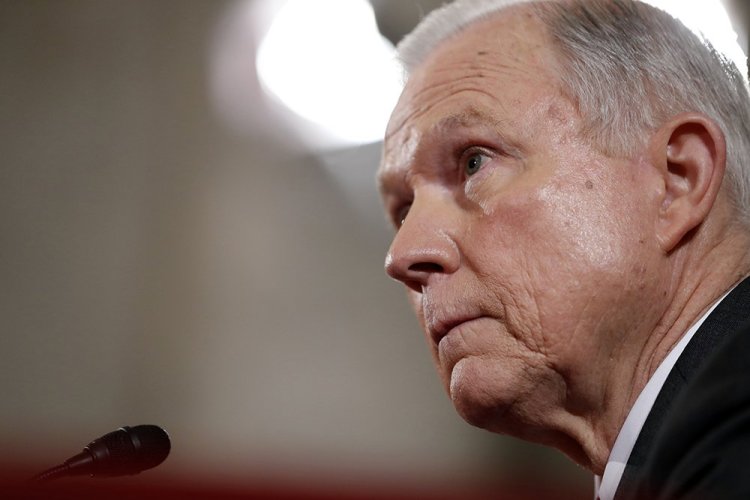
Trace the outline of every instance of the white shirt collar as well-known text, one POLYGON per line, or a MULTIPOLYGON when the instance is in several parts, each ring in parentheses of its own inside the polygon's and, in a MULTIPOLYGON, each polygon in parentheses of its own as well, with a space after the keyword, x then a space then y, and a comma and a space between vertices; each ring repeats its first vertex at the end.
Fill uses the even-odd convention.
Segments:
POLYGON ((704 315, 688 330, 660 364, 636 400, 627 417, 617 437, 602 476, 595 476, 595 497, 604 500, 612 500, 618 487, 627 463, 637 438, 654 403, 665 382, 668 375, 686 346, 705 320, 715 308, 729 293, 730 289, 710 307, 704 315))

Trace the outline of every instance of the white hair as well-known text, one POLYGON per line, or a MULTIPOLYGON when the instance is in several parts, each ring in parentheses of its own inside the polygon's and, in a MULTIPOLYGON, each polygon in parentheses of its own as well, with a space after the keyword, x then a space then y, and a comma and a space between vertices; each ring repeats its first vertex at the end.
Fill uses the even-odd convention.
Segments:
POLYGON ((487 18, 510 6, 520 4, 537 2, 539 0, 457 0, 432 11, 419 23, 415 29, 400 41, 397 47, 398 55, 407 77, 410 72, 426 59, 438 44, 456 34, 469 25, 487 18))
POLYGON ((563 2, 544 0, 458 0, 432 12, 397 47, 407 77, 440 43, 462 31, 467 26, 487 18, 513 5, 530 3, 553 41, 552 48, 560 57, 560 81, 563 90, 576 104, 584 120, 586 130, 597 145, 612 154, 633 155, 644 130, 654 130, 665 120, 681 112, 699 112, 713 119, 724 132, 727 144, 727 171, 725 184, 741 221, 750 228, 750 168, 745 164, 750 158, 750 100, 746 79, 734 64, 714 49, 708 40, 700 38, 666 12, 636 0, 571 0, 563 2))

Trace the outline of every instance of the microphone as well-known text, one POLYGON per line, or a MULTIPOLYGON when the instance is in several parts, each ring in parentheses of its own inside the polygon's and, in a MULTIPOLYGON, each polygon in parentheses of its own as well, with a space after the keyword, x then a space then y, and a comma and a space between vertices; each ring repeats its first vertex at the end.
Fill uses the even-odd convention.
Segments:
POLYGON ((157 466, 165 460, 171 449, 170 439, 166 431, 155 425, 140 425, 132 427, 125 426, 92 441, 84 448, 82 452, 70 458, 61 464, 43 472, 34 477, 34 481, 48 481, 65 476, 89 474, 93 476, 109 476, 132 475, 157 466))

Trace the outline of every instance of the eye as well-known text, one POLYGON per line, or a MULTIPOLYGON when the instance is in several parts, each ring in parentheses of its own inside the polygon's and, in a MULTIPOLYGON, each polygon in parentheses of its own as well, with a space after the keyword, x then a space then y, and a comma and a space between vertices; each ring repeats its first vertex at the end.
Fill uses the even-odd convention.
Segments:
POLYGON ((478 152, 474 152, 467 157, 463 166, 464 172, 467 176, 471 176, 478 172, 484 164, 488 158, 488 156, 482 153, 478 152))
POLYGON ((408 214, 411 207, 411 203, 401 206, 394 214, 394 223, 397 228, 400 228, 403 224, 408 214))

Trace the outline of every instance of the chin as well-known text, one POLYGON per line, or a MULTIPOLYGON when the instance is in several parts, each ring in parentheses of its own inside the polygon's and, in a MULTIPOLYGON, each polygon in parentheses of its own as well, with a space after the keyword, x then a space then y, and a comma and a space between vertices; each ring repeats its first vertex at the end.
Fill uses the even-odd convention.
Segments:
POLYGON ((568 438, 560 426, 560 412, 566 392, 563 383, 542 370, 536 370, 517 360, 489 361, 476 358, 465 358, 458 362, 451 372, 449 390, 450 397, 458 414, 470 425, 496 433, 513 436, 525 440, 555 447, 574 457, 568 438))
POLYGON ((459 399, 453 398, 453 403, 456 410, 463 420, 475 427, 502 434, 512 434, 509 430, 506 420, 506 415, 509 409, 509 406, 498 406, 490 405, 464 398, 459 399))
POLYGON ((475 366, 467 360, 462 360, 452 370, 448 389, 451 400, 457 412, 465 421, 473 426, 489 430, 494 432, 507 433, 508 424, 507 417, 516 398, 507 392, 508 385, 503 383, 502 379, 497 378, 475 366))

